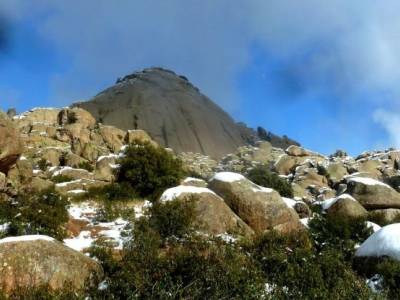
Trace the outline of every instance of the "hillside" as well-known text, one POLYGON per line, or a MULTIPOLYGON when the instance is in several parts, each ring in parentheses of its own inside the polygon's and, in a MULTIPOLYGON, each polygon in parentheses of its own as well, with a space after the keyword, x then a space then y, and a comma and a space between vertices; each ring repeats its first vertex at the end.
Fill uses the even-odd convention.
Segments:
MULTIPOLYGON (((150 68, 118 79, 115 85, 103 91, 87 102, 81 102, 73 105, 86 109, 100 122, 107 125, 112 125, 125 130, 138 128, 144 130, 150 134, 154 140, 165 147, 169 147, 178 152, 188 152, 201 153, 218 159, 224 155, 233 152, 238 146, 242 146, 259 138, 255 132, 250 132, 241 125, 236 123, 230 116, 211 100, 200 92, 198 88, 191 84, 185 76, 179 76, 171 71, 160 68, 150 68)), ((295 142, 286 139, 283 144, 280 139, 273 135, 273 143, 280 144, 286 147, 295 142)))
POLYGON ((268 141, 258 141, 251 145, 241 146, 217 161, 200 153, 176 153, 159 145, 143 130, 125 130, 99 123, 88 111, 76 108, 37 108, 12 117, 0 112, 0 188, 0 296, 11 295, 16 299, 54 299, 60 295, 71 300, 71 292, 97 299, 125 299, 134 294, 141 298, 161 298, 174 292, 191 299, 222 297, 233 299, 254 294, 256 299, 370 299, 377 290, 384 299, 394 299, 398 292, 397 276, 400 265, 400 235, 399 150, 365 152, 356 157, 349 156, 342 150, 328 157, 295 145, 284 149, 273 147, 268 141), (310 270, 299 275, 302 269, 310 270))

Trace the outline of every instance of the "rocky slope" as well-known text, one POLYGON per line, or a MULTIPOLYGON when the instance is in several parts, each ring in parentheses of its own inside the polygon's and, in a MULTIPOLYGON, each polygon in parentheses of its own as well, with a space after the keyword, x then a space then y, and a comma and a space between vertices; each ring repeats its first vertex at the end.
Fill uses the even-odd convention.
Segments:
MULTIPOLYGON (((180 186, 167 189, 159 200, 166 201, 196 194, 199 200, 196 206, 197 222, 206 226, 202 229, 206 234, 222 236, 233 232, 246 236, 272 229, 285 233, 306 230, 308 220, 313 217, 311 208, 318 205, 328 214, 333 216, 364 217, 371 221, 387 224, 400 221, 400 151, 392 149, 382 151, 366 152, 354 158, 341 151, 328 157, 295 145, 283 149, 274 147, 267 141, 257 141, 254 146, 240 146, 234 152, 216 160, 201 153, 183 152, 177 154, 182 160, 187 171, 198 177, 184 179, 180 186), (294 193, 293 199, 283 197, 275 190, 258 186, 245 177, 251 169, 259 165, 265 165, 292 186, 294 193)), ((61 264, 59 254, 64 252, 75 261, 68 266, 62 264, 63 270, 70 268, 72 273, 77 272, 81 263, 88 267, 84 270, 94 269, 96 274, 101 276, 101 271, 95 263, 69 250, 84 251, 98 239, 108 239, 117 250, 122 247, 124 227, 130 223, 128 219, 118 218, 111 221, 99 221, 97 217, 103 207, 88 195, 89 188, 107 185, 113 181, 118 158, 122 155, 126 145, 137 140, 147 141, 159 147, 144 130, 125 130, 101 124, 86 110, 77 107, 60 109, 38 108, 10 118, 0 112, 0 136, 9 137, 5 143, 0 139, 0 201, 12 199, 23 190, 38 191, 52 187, 72 201, 69 210, 69 221, 65 226, 69 235, 62 244, 43 238, 38 241, 22 240, 0 240, 0 251, 7 251, 7 257, 0 255, 1 262, 15 255, 9 251, 26 251, 31 247, 35 247, 35 255, 41 255, 42 249, 51 256, 40 262, 44 266, 38 269, 39 283, 50 283, 56 286, 72 279, 74 286, 79 286, 90 276, 88 271, 78 278, 63 277, 58 274, 48 275, 49 264, 61 264), (54 179, 64 177, 62 183, 54 179)), ((143 200, 132 199, 132 201, 124 202, 124 206, 134 209, 136 217, 141 216, 150 204, 143 200)), ((7 282, 7 289, 13 289, 14 282, 7 279, 16 274, 0 266, 0 282, 7 282)), ((31 268, 29 264, 17 261, 16 271, 24 273, 24 266, 31 268)), ((0 224, 1 232, 8 224, 0 224)), ((400 249, 395 248, 396 255, 400 255, 400 249)), ((369 222, 376 229, 380 227, 369 222)))
MULTIPOLYGON (((232 118, 211 100, 204 95, 183 76, 178 76, 174 72, 159 68, 150 68, 127 76, 117 81, 115 85, 103 91, 89 101, 75 104, 75 106, 88 110, 100 122, 108 125, 112 125, 125 130, 139 128, 149 133, 159 144, 173 149, 178 152, 191 152, 204 154, 216 158, 232 152, 238 147, 258 139, 257 133, 248 130, 240 124, 236 124, 232 118)), ((286 146, 294 141, 287 139, 281 139, 274 135, 269 135, 273 144, 286 146)))

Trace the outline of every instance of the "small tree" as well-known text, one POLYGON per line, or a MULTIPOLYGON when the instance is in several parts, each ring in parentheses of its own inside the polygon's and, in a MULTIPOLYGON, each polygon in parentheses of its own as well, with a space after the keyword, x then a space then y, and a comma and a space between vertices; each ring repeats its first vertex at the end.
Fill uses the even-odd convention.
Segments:
POLYGON ((292 198, 293 196, 293 190, 290 184, 284 179, 280 178, 277 174, 270 172, 267 166, 259 166, 249 171, 247 176, 250 180, 259 185, 266 187, 271 188, 277 191, 282 196, 292 198))
POLYGON ((139 196, 144 197, 148 197, 152 200, 156 200, 165 189, 178 185, 184 174, 181 161, 162 148, 156 147, 147 142, 144 143, 138 142, 130 145, 125 151, 125 156, 118 161, 121 166, 117 175, 117 182, 127 182, 135 189, 139 196))

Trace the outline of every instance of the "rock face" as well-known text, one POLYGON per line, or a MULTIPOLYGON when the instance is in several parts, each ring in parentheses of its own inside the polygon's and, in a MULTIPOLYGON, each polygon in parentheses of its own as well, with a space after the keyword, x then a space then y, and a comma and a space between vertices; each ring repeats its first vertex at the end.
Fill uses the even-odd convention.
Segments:
POLYGON ((102 92, 89 101, 73 104, 88 110, 101 123, 112 125, 125 130, 136 129, 144 129, 160 145, 174 149, 177 153, 184 152, 200 153, 214 158, 220 158, 224 155, 235 151, 238 146, 247 144, 249 142, 241 127, 231 117, 212 101, 204 95, 183 76, 178 76, 174 72, 159 68, 150 68, 124 77, 118 80, 116 84, 102 92))
POLYGON ((357 201, 354 200, 349 197, 340 197, 327 209, 327 213, 330 215, 346 217, 351 218, 359 218, 366 217, 368 214, 367 210, 357 201))
POLYGON ((0 111, 0 172, 7 173, 10 168, 17 160, 23 151, 23 145, 18 132, 6 114, 0 111))
POLYGON ((347 190, 349 194, 350 194, 362 204, 365 208, 370 209, 399 208, 400 208, 400 194, 388 185, 376 180, 370 178, 354 177, 350 177, 346 180, 348 181, 347 190))
POLYGON ((9 293, 20 288, 32 288, 47 285, 54 290, 61 290, 64 288, 70 288, 74 290, 80 290, 85 287, 85 284, 94 284, 102 277, 102 270, 98 263, 84 255, 65 246, 47 236, 24 236, 15 238, 7 238, 0 241, 0 286, 3 291, 9 293))
POLYGON ((209 188, 221 196, 233 211, 257 233, 260 233, 265 231, 274 229, 283 232, 289 232, 297 230, 301 227, 298 216, 294 210, 288 207, 277 192, 271 189, 263 188, 253 183, 240 174, 228 172, 222 172, 216 174, 211 180, 209 184, 209 188))
POLYGON ((180 186, 168 189, 164 192, 160 199, 162 201, 167 201, 175 199, 184 199, 187 197, 194 196, 196 200, 195 208, 196 212, 196 222, 198 226, 208 233, 216 235, 226 233, 234 233, 248 236, 254 233, 252 229, 235 214, 224 201, 223 199, 210 190, 206 188, 197 187, 185 185, 180 186))

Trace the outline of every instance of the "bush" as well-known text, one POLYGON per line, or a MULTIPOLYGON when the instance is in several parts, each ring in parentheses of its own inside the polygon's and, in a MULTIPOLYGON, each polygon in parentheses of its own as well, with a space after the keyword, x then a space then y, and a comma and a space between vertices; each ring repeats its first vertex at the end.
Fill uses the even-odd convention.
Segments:
POLYGON ((38 168, 43 171, 46 171, 47 167, 50 165, 46 159, 42 158, 38 161, 38 168))
POLYGON ((310 241, 306 234, 294 236, 283 236, 275 232, 271 232, 256 238, 255 241, 245 246, 244 250, 248 252, 256 261, 255 266, 257 266, 262 270, 268 284, 269 296, 273 299, 369 299, 370 293, 363 280, 351 269, 351 265, 345 262, 340 252, 330 249, 320 252, 310 244, 310 241))
POLYGON ((123 182, 121 183, 111 183, 111 184, 99 187, 93 187, 88 190, 86 197, 93 198, 97 200, 112 201, 128 201, 134 199, 138 196, 136 192, 129 183, 123 182))
POLYGON ((260 299, 264 289, 263 282, 260 271, 252 266, 252 260, 236 246, 227 244, 219 240, 210 240, 197 236, 191 236, 180 242, 173 242, 164 247, 159 234, 148 225, 142 223, 135 228, 132 242, 125 246, 121 261, 112 258, 107 250, 96 251, 106 256, 104 270, 111 270, 107 279, 108 288, 100 293, 102 298, 111 299, 131 299, 133 295, 139 299, 260 299))
POLYGON ((270 172, 267 166, 258 166, 249 171, 247 175, 248 179, 259 185, 276 190, 282 196, 290 198, 293 198, 293 190, 290 184, 284 179, 280 178, 277 174, 270 172))
POLYGON ((55 183, 60 183, 69 182, 73 180, 73 178, 69 176, 65 175, 60 175, 62 174, 54 176, 50 179, 55 183))
POLYGON ((195 218, 195 204, 196 198, 192 197, 184 198, 186 199, 169 201, 164 203, 157 202, 153 204, 149 211, 149 217, 148 221, 151 227, 160 234, 161 238, 174 237, 180 238, 192 232, 192 224, 195 218))
POLYGON ((341 252, 346 260, 346 261, 350 261, 354 255, 356 244, 360 244, 368 238, 372 233, 372 229, 367 227, 366 219, 362 218, 355 219, 353 218, 348 218, 341 216, 337 216, 318 214, 314 214, 314 216, 309 223, 309 230, 318 251, 321 251, 327 249, 334 249, 341 252))
POLYGON ((178 185, 184 174, 181 161, 162 148, 155 147, 149 143, 138 143, 132 144, 125 150, 125 156, 118 161, 121 166, 118 173, 117 180, 119 182, 127 182, 134 188, 141 197, 148 197, 153 201, 157 199, 165 189, 178 185))
POLYGON ((7 201, 0 201, 0 223, 7 223, 9 224, 6 230, 3 234, 5 236, 14 236, 34 234, 38 234, 49 235, 61 241, 66 235, 64 227, 69 217, 67 209, 68 205, 68 201, 52 189, 38 193, 19 195, 14 199, 10 199, 7 201))

